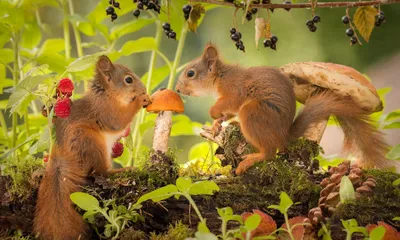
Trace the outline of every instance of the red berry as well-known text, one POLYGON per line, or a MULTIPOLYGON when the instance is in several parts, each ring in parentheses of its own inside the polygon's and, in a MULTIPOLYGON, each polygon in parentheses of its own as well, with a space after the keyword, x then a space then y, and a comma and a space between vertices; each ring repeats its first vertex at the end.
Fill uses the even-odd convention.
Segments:
POLYGON ((74 90, 74 86, 72 81, 68 78, 63 78, 65 79, 61 79, 58 85, 57 89, 58 93, 61 92, 62 94, 63 95, 68 97, 72 96, 72 91, 74 90))
POLYGON ((56 116, 60 118, 65 118, 69 117, 69 116, 71 112, 71 100, 68 98, 64 98, 66 99, 58 99, 54 107, 54 111, 56 116))
POLYGON ((127 129, 126 129, 124 134, 123 137, 128 137, 130 133, 130 129, 131 131, 130 126, 128 126, 127 129))
POLYGON ((112 148, 112 155, 111 153, 112 158, 116 158, 122 155, 124 150, 124 147, 122 143, 120 142, 115 142, 112 148))
POLYGON ((49 156, 48 155, 44 155, 43 160, 46 164, 47 163, 49 159, 49 156))

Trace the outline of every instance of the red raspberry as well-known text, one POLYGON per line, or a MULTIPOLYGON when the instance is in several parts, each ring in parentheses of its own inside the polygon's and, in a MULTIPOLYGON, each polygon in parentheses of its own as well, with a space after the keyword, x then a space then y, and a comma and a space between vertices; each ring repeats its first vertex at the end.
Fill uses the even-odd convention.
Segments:
POLYGON ((72 96, 72 92, 74 89, 74 85, 72 81, 68 78, 63 78, 65 79, 61 79, 58 85, 57 90, 58 95, 60 95, 60 93, 65 96, 68 97, 72 96))
POLYGON ((49 159, 49 155, 44 155, 43 160, 46 164, 47 163, 49 159))
POLYGON ((60 118, 65 118, 69 117, 69 116, 71 112, 71 100, 68 98, 64 98, 66 99, 58 99, 54 107, 54 111, 56 116, 60 118))
POLYGON ((124 147, 122 143, 120 142, 115 142, 112 148, 112 158, 116 158, 122 155, 124 150, 124 147))
POLYGON ((128 137, 130 133, 130 129, 131 131, 130 126, 128 126, 127 129, 126 129, 124 134, 123 137, 128 137))

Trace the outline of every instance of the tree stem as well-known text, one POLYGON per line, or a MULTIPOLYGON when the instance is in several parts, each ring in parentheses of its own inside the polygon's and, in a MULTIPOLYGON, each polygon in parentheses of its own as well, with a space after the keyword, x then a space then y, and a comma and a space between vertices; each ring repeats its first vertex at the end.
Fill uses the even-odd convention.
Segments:
POLYGON ((187 34, 188 30, 186 25, 184 25, 181 31, 181 34, 176 52, 169 79, 168 84, 168 89, 172 89, 172 88, 174 84, 174 80, 176 76, 177 71, 176 71, 178 66, 180 62, 181 57, 185 43, 185 41, 187 34))
MULTIPOLYGON (((382 5, 400 3, 400 0, 389 0, 385 1, 385 0, 379 1, 381 0, 376 0, 374 1, 360 1, 354 2, 356 1, 350 2, 320 2, 316 3, 316 8, 337 8, 344 7, 349 8, 354 7, 367 6, 382 5)), ((284 8, 290 9, 295 8, 312 8, 312 5, 309 1, 308 3, 284 4, 276 4, 272 3, 268 4, 250 4, 250 7, 255 8, 275 9, 284 8)), ((216 0, 193 0, 192 2, 208 3, 213 4, 226 6, 230 6, 240 8, 245 8, 245 6, 240 5, 236 5, 233 3, 216 0)))

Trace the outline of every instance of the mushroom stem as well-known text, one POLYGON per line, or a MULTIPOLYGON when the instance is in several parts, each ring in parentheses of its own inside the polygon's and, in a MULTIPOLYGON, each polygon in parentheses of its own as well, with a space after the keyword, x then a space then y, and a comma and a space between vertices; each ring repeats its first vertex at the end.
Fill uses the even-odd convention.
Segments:
POLYGON ((165 154, 168 150, 168 140, 170 135, 172 124, 172 111, 163 111, 159 112, 157 117, 156 122, 153 139, 153 148, 156 152, 160 151, 165 154))
POLYGON ((310 125, 309 127, 304 134, 304 138, 305 137, 310 140, 315 141, 319 144, 322 138, 324 132, 326 128, 329 118, 327 118, 315 123, 310 125))

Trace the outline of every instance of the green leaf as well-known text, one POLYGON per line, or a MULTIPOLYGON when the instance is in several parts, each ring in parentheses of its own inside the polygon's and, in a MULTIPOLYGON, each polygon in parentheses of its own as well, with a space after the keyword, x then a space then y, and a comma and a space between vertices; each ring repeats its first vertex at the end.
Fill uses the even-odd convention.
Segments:
POLYGON ((281 192, 280 197, 280 207, 282 211, 283 209, 283 212, 281 211, 282 214, 287 212, 289 208, 293 205, 293 202, 287 194, 286 192, 281 192))
POLYGON ((39 87, 37 86, 53 76, 51 75, 53 74, 45 74, 43 75, 39 75, 33 76, 29 75, 22 80, 17 86, 17 90, 19 89, 23 89, 29 91, 31 91, 37 87, 39 87))
POLYGON ((108 52, 106 51, 102 51, 104 52, 100 52, 90 55, 86 55, 81 57, 77 59, 67 66, 66 70, 69 72, 77 72, 85 70, 95 65, 98 59, 101 55, 104 55, 108 52))
POLYGON ((176 186, 171 184, 166 186, 155 190, 140 197, 137 202, 136 204, 139 204, 143 202, 148 200, 152 200, 154 202, 158 202, 169 198, 178 192, 178 190, 176 186))
POLYGON ((212 233, 196 232, 195 235, 196 239, 201 240, 218 240, 218 237, 212 233))
POLYGON ((400 221, 400 217, 394 217, 393 220, 396 221, 400 221))
POLYGON ((13 52, 12 49, 8 48, 2 48, 4 49, 0 49, 0 63, 7 64, 13 62, 14 58, 13 52))
POLYGON ((190 188, 191 188, 193 184, 191 179, 187 177, 179 177, 176 181, 176 187, 177 187, 179 191, 184 193, 188 192, 190 188))
POLYGON ((69 16, 69 21, 76 26, 79 30, 79 31, 88 36, 93 36, 97 33, 96 32, 93 26, 88 20, 81 16, 77 14, 72 14, 74 15, 69 16))
POLYGON ((3 94, 3 89, 6 88, 13 86, 14 82, 13 80, 6 78, 6 69, 5 65, 1 64, 0 65, 0 94, 3 94))
POLYGON ((200 4, 194 4, 192 7, 188 21, 188 27, 190 31, 195 32, 197 31, 197 25, 199 20, 204 13, 205 15, 205 10, 203 6, 200 4))
POLYGON ((9 42, 11 37, 10 33, 4 30, 4 31, 2 30, 1 25, 0 23, 0 49, 4 48, 4 45, 8 42, 9 42))
POLYGON ((392 148, 386 155, 385 157, 388 159, 395 160, 400 160, 400 144, 398 144, 392 148))
POLYGON ((99 204, 98 200, 94 197, 86 193, 80 192, 75 192, 70 195, 70 197, 71 201, 75 204, 82 209, 86 211, 92 211, 97 209, 98 207, 99 209, 99 204))
POLYGON ((154 38, 150 37, 143 37, 136 40, 134 40, 128 41, 124 44, 119 52, 124 56, 128 56, 134 53, 144 52, 153 50, 157 48, 156 42, 154 38))
POLYGON ((219 191, 219 187, 218 186, 215 182, 211 181, 201 181, 199 182, 195 182, 191 187, 189 190, 189 194, 192 195, 213 195, 214 193, 219 191))
POLYGON ((174 115, 172 119, 173 123, 172 122, 171 136, 196 135, 201 131, 202 124, 195 122, 191 121, 189 117, 183 114, 178 114, 180 115, 174 115))
POLYGON ((375 16, 380 12, 375 7, 369 6, 365 6, 361 7, 358 7, 354 15, 353 21, 355 26, 358 30, 360 34, 365 40, 367 42, 368 42, 373 29, 375 25, 375 16))
POLYGON ((246 227, 247 231, 252 231, 256 229, 259 225, 261 222, 261 216, 257 214, 253 214, 247 218, 244 223, 245 229, 246 227))
POLYGON ((62 72, 65 70, 65 66, 69 64, 68 63, 64 55, 61 54, 56 52, 44 51, 46 52, 42 52, 36 59, 36 62, 42 64, 48 64, 50 69, 56 72, 62 72))
POLYGON ((91 210, 89 211, 88 211, 83 214, 83 218, 86 219, 87 219, 88 222, 93 224, 94 222, 95 224, 95 220, 94 216, 99 213, 96 211, 91 210))
POLYGON ((391 112, 386 116, 385 121, 390 121, 400 118, 400 109, 398 109, 396 110, 391 112))
POLYGON ((27 48, 32 49, 38 45, 40 43, 42 36, 39 26, 38 27, 37 23, 29 23, 24 25, 24 28, 22 32, 22 35, 20 43, 23 48, 27 48))
POLYGON ((383 129, 396 129, 400 128, 400 121, 398 122, 393 122, 384 126, 383 129))
POLYGON ((340 195, 340 199, 342 203, 347 203, 353 201, 355 201, 356 197, 354 188, 352 183, 348 177, 347 176, 343 176, 340 183, 340 189, 339 191, 340 195))
POLYGON ((233 215, 233 211, 231 207, 227 207, 223 208, 216 208, 218 213, 220 217, 225 218, 223 217, 228 217, 233 215))
POLYGON ((115 25, 111 30, 111 31, 110 35, 111 39, 117 39, 127 34, 135 32, 139 30, 148 25, 152 24, 155 20, 156 19, 143 18, 139 18, 139 19, 122 24, 115 25))
POLYGON ((60 39, 47 39, 43 44, 40 51, 39 55, 41 55, 45 53, 57 53, 61 52, 65 50, 65 43, 64 39, 58 38, 60 39))
MULTIPOLYGON (((212 157, 214 162, 215 162, 219 161, 217 159, 211 151, 210 144, 209 142, 202 142, 192 146, 189 151, 189 158, 188 156, 189 161, 195 160, 198 159, 210 159, 210 157, 212 157)), ((215 150, 217 145, 213 144, 213 145, 215 145, 214 151, 215 150)))
POLYGON ((21 116, 23 115, 30 102, 36 99, 36 97, 25 89, 18 89, 12 93, 7 104, 7 108, 11 108, 10 110, 10 114, 14 113, 15 112, 19 114, 21 116))
POLYGON ((198 232, 205 233, 210 233, 210 231, 205 222, 199 222, 198 225, 198 232))
POLYGON ((356 220, 354 219, 351 219, 347 220, 341 220, 343 226, 346 230, 350 232, 354 232, 355 228, 359 227, 358 226, 358 224, 356 220))
POLYGON ((49 129, 46 127, 43 131, 38 141, 30 147, 29 152, 31 155, 41 152, 42 152, 48 148, 50 139, 49 129))
POLYGON ((395 187, 400 186, 400 178, 396 179, 395 181, 393 181, 392 185, 395 187))
POLYGON ((375 228, 369 233, 370 240, 379 240, 383 239, 383 238, 385 234, 386 230, 383 226, 379 226, 375 228))
MULTIPOLYGON (((151 92, 152 91, 162 82, 167 78, 170 73, 170 70, 168 65, 164 65, 164 66, 154 69, 152 74, 150 87, 149 91, 151 92)), ((141 81, 144 83, 147 82, 148 78, 148 72, 147 72, 141 77, 141 81)))

